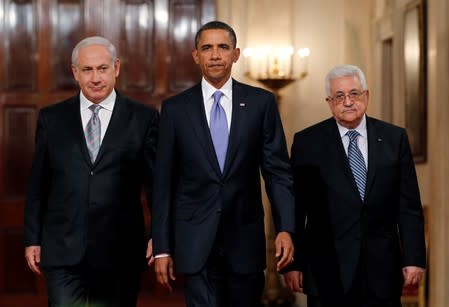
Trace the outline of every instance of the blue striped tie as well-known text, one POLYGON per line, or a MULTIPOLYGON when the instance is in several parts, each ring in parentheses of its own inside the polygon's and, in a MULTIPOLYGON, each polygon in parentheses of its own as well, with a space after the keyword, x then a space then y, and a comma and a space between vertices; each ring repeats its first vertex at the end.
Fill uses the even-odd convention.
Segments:
POLYGON ((85 133, 86 137, 86 141, 89 153, 92 163, 94 162, 98 153, 101 141, 101 123, 99 118, 98 113, 101 108, 101 106, 94 104, 88 107, 92 112, 91 117, 87 124, 85 133))
POLYGON ((357 144, 357 139, 359 135, 358 131, 353 130, 349 130, 346 134, 347 134, 350 140, 348 148, 348 157, 350 166, 362 201, 364 200, 365 193, 366 179, 366 168, 364 159, 362 154, 357 144))

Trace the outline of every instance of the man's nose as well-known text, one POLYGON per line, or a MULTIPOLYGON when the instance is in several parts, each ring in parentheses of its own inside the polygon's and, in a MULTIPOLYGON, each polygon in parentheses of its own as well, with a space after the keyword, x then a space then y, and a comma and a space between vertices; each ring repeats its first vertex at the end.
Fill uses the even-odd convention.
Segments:
POLYGON ((212 51, 211 57, 215 59, 220 58, 221 56, 221 54, 218 48, 213 48, 212 51))
POLYGON ((98 70, 94 69, 92 75, 92 81, 97 82, 95 81, 100 81, 101 77, 100 79, 100 72, 98 70))
POLYGON ((348 94, 344 96, 344 99, 343 104, 349 106, 353 104, 353 100, 351 99, 349 94, 348 94))

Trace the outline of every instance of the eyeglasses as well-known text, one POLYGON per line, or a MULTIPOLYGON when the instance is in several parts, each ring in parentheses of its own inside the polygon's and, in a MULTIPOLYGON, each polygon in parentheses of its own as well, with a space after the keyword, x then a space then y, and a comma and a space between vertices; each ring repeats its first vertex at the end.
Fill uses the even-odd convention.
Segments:
POLYGON ((347 96, 352 101, 356 101, 360 99, 367 91, 368 90, 360 91, 356 91, 354 90, 347 94, 339 93, 333 97, 330 96, 326 98, 326 101, 332 101, 338 104, 339 104, 343 103, 346 99, 347 96))

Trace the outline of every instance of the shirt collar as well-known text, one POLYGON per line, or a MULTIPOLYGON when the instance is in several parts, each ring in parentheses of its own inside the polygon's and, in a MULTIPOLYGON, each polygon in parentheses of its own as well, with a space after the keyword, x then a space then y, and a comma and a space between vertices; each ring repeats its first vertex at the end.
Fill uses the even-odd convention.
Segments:
POLYGON ((366 119, 366 115, 364 115, 359 125, 354 129, 349 129, 343 126, 337 122, 336 120, 339 131, 341 137, 343 138, 349 130, 356 130, 362 137, 367 138, 366 119))
POLYGON ((229 78, 223 86, 219 89, 216 88, 212 85, 203 77, 201 83, 202 88, 203 96, 205 100, 206 101, 211 98, 214 93, 218 90, 220 90, 224 95, 225 96, 231 100, 232 100, 232 78, 229 78))
MULTIPOLYGON (((115 102, 116 97, 116 93, 114 89, 113 89, 111 93, 104 100, 97 105, 99 105, 103 108, 108 110, 112 112, 115 102)), ((80 93, 80 98, 81 110, 85 109, 92 105, 93 103, 89 100, 88 100, 81 90, 80 93)))

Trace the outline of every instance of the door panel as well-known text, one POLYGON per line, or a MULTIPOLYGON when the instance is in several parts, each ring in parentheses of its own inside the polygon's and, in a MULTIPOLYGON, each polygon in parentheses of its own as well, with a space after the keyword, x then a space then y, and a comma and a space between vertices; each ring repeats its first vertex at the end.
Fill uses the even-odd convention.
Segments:
MULTIPOLYGON (((82 38, 93 35, 102 35, 108 38, 116 45, 122 63, 117 89, 122 93, 149 105, 158 107, 163 99, 187 88, 200 80, 199 70, 193 62, 190 52, 193 47, 193 36, 201 24, 215 17, 215 0, 0 0, 0 301, 0 306, 27 306, 31 307, 46 306, 47 302, 43 278, 32 274, 25 263, 23 245, 23 212, 34 143, 34 137, 37 114, 41 107, 52 104, 75 94, 78 89, 71 72, 71 53, 74 46, 82 38)), ((144 275, 139 307, 161 302, 166 306, 182 306, 182 288, 179 279, 173 296, 166 297, 156 283, 152 269, 144 275)))

